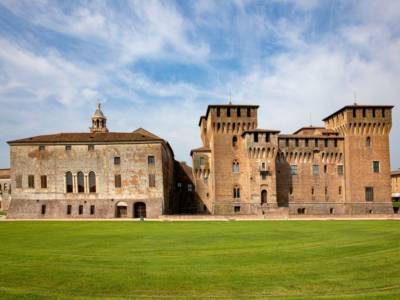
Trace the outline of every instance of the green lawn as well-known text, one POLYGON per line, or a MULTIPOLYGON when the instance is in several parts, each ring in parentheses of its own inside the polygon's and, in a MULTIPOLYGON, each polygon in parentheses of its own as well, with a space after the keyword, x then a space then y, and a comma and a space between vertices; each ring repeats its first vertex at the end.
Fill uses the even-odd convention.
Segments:
POLYGON ((330 221, 174 222, 146 222, 0 222, 0 299, 217 299, 400 299, 400 221, 330 221))

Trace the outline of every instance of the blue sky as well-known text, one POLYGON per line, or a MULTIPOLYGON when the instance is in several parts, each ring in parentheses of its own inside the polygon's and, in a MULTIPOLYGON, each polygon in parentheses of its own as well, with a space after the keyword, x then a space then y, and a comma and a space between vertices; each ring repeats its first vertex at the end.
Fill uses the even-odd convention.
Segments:
POLYGON ((395 104, 391 137, 391 157, 392 169, 400 168, 400 83, 400 1, 371 0, 353 1, 282 0, 260 1, 77 1, 14 1, 0 0, 0 167, 9 167, 8 140, 49 133, 87 131, 96 104, 100 99, 111 131, 128 131, 143 127, 168 140, 171 144, 178 160, 190 161, 189 149, 201 146, 197 120, 206 110, 208 104, 228 103, 231 92, 233 103, 248 104, 259 104, 259 127, 279 129, 284 133, 290 133, 303 126, 314 125, 322 125, 322 119, 344 105, 353 104, 355 92, 358 104, 395 104))

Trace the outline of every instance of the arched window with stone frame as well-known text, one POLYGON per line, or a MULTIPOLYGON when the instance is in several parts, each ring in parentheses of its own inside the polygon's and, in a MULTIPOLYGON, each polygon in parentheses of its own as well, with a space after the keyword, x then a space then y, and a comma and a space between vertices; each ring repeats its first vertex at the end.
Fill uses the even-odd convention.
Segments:
POLYGON ((89 192, 92 193, 96 193, 96 177, 95 172, 91 171, 90 173, 89 171, 89 192))

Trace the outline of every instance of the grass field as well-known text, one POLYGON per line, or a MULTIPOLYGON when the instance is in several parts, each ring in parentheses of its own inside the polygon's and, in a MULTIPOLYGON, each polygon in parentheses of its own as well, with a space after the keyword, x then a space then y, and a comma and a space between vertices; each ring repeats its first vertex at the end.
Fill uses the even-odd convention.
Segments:
POLYGON ((316 221, 186 222, 0 222, 0 299, 211 299, 393 299, 400 299, 400 221, 316 221))

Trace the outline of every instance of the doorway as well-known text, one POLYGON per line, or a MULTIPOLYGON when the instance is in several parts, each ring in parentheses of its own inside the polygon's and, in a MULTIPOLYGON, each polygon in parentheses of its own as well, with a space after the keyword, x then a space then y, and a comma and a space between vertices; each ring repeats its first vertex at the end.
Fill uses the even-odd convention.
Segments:
POLYGON ((127 203, 123 202, 118 202, 116 206, 116 217, 119 218, 126 218, 127 216, 127 203))
POLYGON ((267 190, 262 190, 261 195, 261 204, 263 204, 267 203, 267 190))
POLYGON ((142 202, 136 202, 134 205, 134 218, 146 218, 146 204, 142 202))

